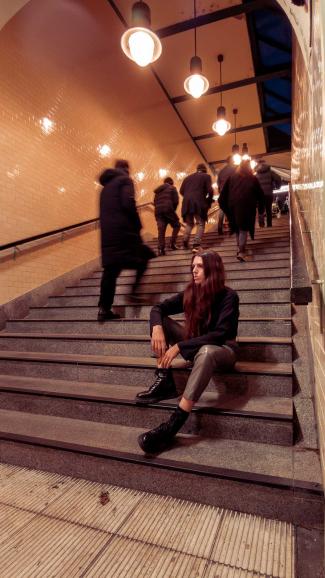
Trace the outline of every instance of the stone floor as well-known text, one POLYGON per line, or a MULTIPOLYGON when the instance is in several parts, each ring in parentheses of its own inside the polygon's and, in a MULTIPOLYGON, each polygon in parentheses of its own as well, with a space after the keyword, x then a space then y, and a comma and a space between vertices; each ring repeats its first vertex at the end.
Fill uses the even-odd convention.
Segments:
POLYGON ((294 528, 289 524, 167 497, 66 477, 59 475, 0 464, 0 542, 1 578, 71 577, 129 578, 294 578, 294 528))

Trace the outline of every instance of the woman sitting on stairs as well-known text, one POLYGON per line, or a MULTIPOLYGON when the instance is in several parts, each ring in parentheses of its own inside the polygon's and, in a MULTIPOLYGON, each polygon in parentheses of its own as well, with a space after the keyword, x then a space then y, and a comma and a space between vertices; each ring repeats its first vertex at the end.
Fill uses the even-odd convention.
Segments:
POLYGON ((147 453, 157 453, 167 448, 172 442, 174 437, 184 424, 194 406, 207 386, 214 372, 231 370, 236 360, 237 345, 236 341, 239 312, 239 301, 237 293, 225 285, 225 273, 223 263, 219 254, 212 250, 207 250, 193 256, 191 264, 192 279, 184 291, 154 306, 150 314, 151 345, 158 358, 158 364, 155 381, 149 389, 137 394, 136 401, 147 404, 178 397, 171 370, 171 362, 179 354, 193 366, 185 389, 179 404, 168 420, 157 427, 139 436, 138 441, 142 450, 147 453), (185 312, 185 327, 167 316, 185 312))

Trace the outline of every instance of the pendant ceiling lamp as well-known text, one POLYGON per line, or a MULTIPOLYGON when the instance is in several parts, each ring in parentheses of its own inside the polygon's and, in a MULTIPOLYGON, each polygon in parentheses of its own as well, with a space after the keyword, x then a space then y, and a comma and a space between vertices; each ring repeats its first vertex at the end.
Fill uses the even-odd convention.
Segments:
POLYGON ((250 157, 247 143, 243 143, 242 148, 242 160, 251 160, 251 157, 250 157))
MULTIPOLYGON (((217 120, 213 123, 212 128, 219 136, 222 136, 231 129, 231 125, 226 119, 226 110, 222 103, 222 91, 220 91, 220 105, 217 110, 217 120)), ((222 86, 222 63, 224 59, 223 55, 219 53, 218 58, 219 66, 220 86, 222 86)))
POLYGON ((238 109, 234 108, 232 112, 233 112, 234 118, 234 128, 235 142, 232 147, 232 160, 234 165, 237 166, 240 164, 241 160, 240 150, 239 146, 236 141, 236 117, 238 113, 238 109))
POLYGON ((132 27, 125 31, 121 39, 121 47, 126 56, 138 64, 139 66, 144 67, 154 62, 160 57, 162 50, 161 42, 157 35, 150 29, 151 23, 151 15, 149 6, 144 1, 134 2, 132 9, 132 27))
MULTIPOLYGON (((195 55, 191 58, 190 63, 190 70, 191 74, 186 79, 184 82, 184 88, 186 92, 195 98, 198 98, 207 91, 209 87, 209 83, 206 77, 202 75, 202 62, 201 58, 197 56, 197 47, 196 26, 194 29, 194 49, 195 55)), ((194 0, 194 19, 196 22, 196 0, 194 0)))

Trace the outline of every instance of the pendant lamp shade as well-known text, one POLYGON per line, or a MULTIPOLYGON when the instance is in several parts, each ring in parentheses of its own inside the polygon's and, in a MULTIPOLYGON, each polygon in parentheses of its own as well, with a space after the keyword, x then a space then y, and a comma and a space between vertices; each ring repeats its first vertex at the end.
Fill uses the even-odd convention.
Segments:
POLYGON ((138 64, 139 66, 144 67, 154 62, 160 57, 162 50, 161 42, 157 35, 150 29, 151 23, 150 7, 144 2, 140 1, 132 5, 132 22, 133 26, 125 31, 121 39, 121 47, 126 56, 138 64))
POLYGON ((234 132, 235 142, 232 147, 232 161, 235 166, 238 166, 241 162, 240 148, 236 141, 236 131, 237 125, 236 118, 238 113, 238 109, 234 108, 232 112, 233 112, 234 118, 234 132))
POLYGON ((206 77, 202 73, 202 62, 201 58, 197 56, 192 56, 190 63, 190 69, 191 75, 187 77, 184 83, 184 88, 186 92, 195 98, 198 98, 207 91, 209 87, 209 83, 206 77))
POLYGON ((247 143, 243 143, 242 148, 242 160, 247 161, 251 159, 251 157, 250 157, 247 143))
MULTIPOLYGON (((213 123, 212 128, 219 136, 223 136, 231 129, 231 124, 226 119, 226 110, 222 103, 222 91, 220 91, 220 105, 217 110, 217 120, 213 123)), ((222 63, 224 58, 222 54, 219 54, 218 56, 220 80, 220 86, 222 86, 222 63)))
POLYGON ((223 136, 230 130, 231 126, 231 124, 226 120, 225 115, 226 117, 226 112, 225 107, 221 106, 219 106, 217 110, 217 120, 213 123, 212 128, 219 136, 223 136))

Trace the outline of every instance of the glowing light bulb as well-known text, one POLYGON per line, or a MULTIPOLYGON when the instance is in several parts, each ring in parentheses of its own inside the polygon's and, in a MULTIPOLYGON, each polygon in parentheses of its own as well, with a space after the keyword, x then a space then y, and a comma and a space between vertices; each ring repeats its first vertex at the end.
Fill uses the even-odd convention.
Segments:
POLYGON ((165 178, 167 175, 167 170, 163 168, 160 168, 158 172, 159 173, 159 177, 161 178, 165 178))
POLYGON ((142 30, 135 31, 130 36, 128 41, 131 57, 139 66, 144 67, 151 63, 153 59, 154 52, 155 46, 154 42, 151 36, 146 31, 142 30))
POLYGON ((204 89, 204 82, 201 76, 202 75, 194 74, 189 78, 188 82, 188 86, 190 94, 195 98, 199 98, 203 93, 204 89))
POLYGON ((186 78, 184 84, 184 88, 186 92, 195 98, 199 98, 207 91, 209 87, 209 83, 207 79, 203 75, 199 74, 193 74, 186 78))
POLYGON ((229 122, 224 119, 220 118, 222 119, 218 119, 212 126, 213 130, 220 136, 224 136, 231 126, 229 122))
POLYGON ((112 151, 111 150, 110 146, 106 144, 102 145, 98 145, 97 149, 101 158, 104 158, 110 155, 112 151))
POLYGON ((241 155, 239 153, 235 153, 237 154, 234 154, 232 158, 233 160, 233 164, 237 166, 240 165, 241 161, 241 155))
POLYGON ((251 169, 254 170, 257 165, 257 163, 253 158, 250 162, 251 169))
POLYGON ((54 129, 55 123, 47 117, 43 117, 40 121, 41 129, 44 134, 48 134, 52 133, 54 129))

